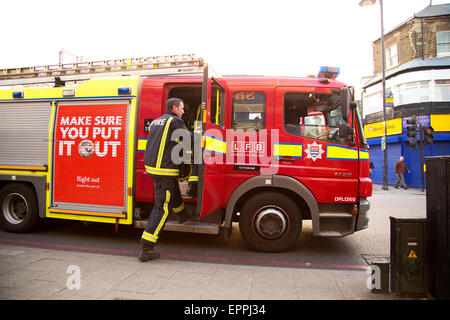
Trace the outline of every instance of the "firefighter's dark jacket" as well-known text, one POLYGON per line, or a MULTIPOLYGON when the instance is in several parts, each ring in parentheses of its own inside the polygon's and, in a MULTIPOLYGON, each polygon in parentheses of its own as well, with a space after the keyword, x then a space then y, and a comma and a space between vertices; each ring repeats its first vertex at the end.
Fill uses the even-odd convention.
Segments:
POLYGON ((174 164, 171 159, 171 155, 173 148, 177 145, 177 141, 171 141, 173 131, 177 129, 183 129, 188 130, 182 119, 172 112, 168 112, 153 121, 151 124, 144 157, 144 163, 147 173, 154 176, 165 176, 178 177, 179 173, 179 165, 174 164))

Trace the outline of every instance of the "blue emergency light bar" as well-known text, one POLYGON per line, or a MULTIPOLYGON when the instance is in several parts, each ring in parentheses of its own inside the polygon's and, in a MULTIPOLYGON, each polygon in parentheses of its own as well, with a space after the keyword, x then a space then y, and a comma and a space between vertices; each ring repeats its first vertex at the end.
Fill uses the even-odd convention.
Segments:
POLYGON ((336 79, 337 77, 340 73, 340 69, 339 67, 335 67, 321 66, 319 72, 317 76, 319 78, 336 79))
POLYGON ((20 98, 24 98, 24 92, 22 91, 15 91, 17 92, 13 92, 13 98, 15 99, 20 98))
POLYGON ((130 95, 132 92, 132 88, 130 87, 121 87, 123 88, 118 88, 118 95, 130 95))

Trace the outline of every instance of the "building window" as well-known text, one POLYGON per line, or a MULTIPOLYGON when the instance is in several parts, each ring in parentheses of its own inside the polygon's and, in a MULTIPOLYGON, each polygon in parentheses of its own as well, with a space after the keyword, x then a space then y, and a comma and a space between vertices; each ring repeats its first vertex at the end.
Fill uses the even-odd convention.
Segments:
POLYGON ((416 82, 412 82, 403 84, 398 86, 399 105, 407 104, 412 103, 417 103, 430 101, 429 88, 429 81, 418 81, 416 82))
POLYGON ((439 57, 450 56, 450 31, 446 31, 444 32, 436 32, 437 56, 439 57))
POLYGON ((375 93, 364 97, 364 116, 370 114, 378 112, 383 110, 382 94, 381 90, 380 92, 375 93))
POLYGON ((395 44, 390 47, 386 49, 386 68, 390 68, 394 67, 398 65, 397 46, 396 44, 395 44))
POLYGON ((233 94, 232 110, 232 128, 245 130, 252 129, 256 130, 265 128, 266 102, 266 97, 264 93, 260 92, 237 92, 233 94))
POLYGON ((450 80, 435 80, 435 101, 450 101, 450 80))

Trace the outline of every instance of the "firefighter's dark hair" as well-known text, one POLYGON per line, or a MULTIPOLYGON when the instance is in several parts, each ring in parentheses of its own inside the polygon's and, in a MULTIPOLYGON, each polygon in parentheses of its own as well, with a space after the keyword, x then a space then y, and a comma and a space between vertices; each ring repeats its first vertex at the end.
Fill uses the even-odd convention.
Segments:
POLYGON ((173 106, 177 106, 178 107, 183 101, 182 99, 176 98, 171 98, 167 100, 166 105, 166 112, 171 112, 173 106))

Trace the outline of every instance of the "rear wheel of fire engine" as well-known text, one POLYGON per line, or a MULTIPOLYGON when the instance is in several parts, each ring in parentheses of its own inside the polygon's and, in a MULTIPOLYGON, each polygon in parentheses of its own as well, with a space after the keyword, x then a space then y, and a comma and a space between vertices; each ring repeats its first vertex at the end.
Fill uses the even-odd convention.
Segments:
POLYGON ((39 219, 38 214, 37 198, 33 189, 25 184, 16 183, 7 185, 2 189, 0 191, 0 223, 1 227, 10 232, 27 232, 34 228, 37 224, 39 219))
POLYGON ((302 226, 302 220, 301 215, 297 206, 293 200, 284 194, 272 192, 264 192, 254 196, 247 200, 241 210, 239 224, 240 231, 242 236, 250 248, 260 251, 269 252, 279 252, 287 250, 294 246, 301 232, 302 226))

